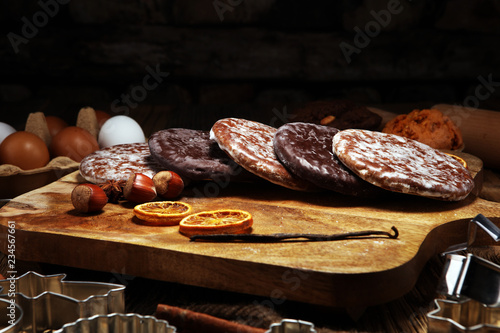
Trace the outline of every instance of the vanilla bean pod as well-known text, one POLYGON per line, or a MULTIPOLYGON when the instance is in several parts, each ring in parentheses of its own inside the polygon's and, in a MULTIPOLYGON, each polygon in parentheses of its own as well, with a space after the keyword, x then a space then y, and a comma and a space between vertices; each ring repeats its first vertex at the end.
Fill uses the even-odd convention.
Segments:
POLYGON ((385 231, 369 230, 352 232, 337 234, 318 234, 296 233, 255 234, 223 234, 201 235, 194 235, 190 237, 191 241, 229 242, 267 243, 286 241, 332 241, 365 238, 375 236, 385 236, 391 239, 396 239, 399 235, 397 228, 393 226, 391 229, 393 233, 385 231))

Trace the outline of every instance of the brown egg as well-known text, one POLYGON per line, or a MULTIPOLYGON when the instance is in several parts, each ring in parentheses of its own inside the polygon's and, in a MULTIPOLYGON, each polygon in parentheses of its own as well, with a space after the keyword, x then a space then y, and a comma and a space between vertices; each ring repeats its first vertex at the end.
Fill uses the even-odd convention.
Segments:
POLYGON ((55 116, 45 116, 50 135, 53 137, 61 130, 69 125, 62 118, 55 116))
POLYGON ((17 166, 24 170, 29 170, 39 168, 44 166, 49 162, 50 158, 49 151, 43 140, 36 135, 25 131, 18 131, 6 137, 0 146, 0 164, 9 164, 17 166))
POLYGON ((99 149, 98 141, 86 130, 75 126, 70 126, 63 129, 52 138, 50 149, 52 156, 65 156, 70 158, 77 162, 79 162, 87 155, 99 149))
POLYGON ((96 118, 97 116, 98 124, 99 128, 101 128, 105 121, 106 122, 110 117, 111 119, 111 115, 104 111, 99 110, 95 110, 96 118))

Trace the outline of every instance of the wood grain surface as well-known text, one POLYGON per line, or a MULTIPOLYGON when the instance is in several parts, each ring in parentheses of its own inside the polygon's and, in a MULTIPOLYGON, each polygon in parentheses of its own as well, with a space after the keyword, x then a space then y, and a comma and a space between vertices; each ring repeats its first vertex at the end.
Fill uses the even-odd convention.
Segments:
MULTIPOLYGON (((76 213, 70 201, 70 193, 76 184, 82 182, 81 176, 75 172, 49 185, 17 197, 0 210, 0 228, 4 234, 10 221, 14 221, 16 229, 16 255, 19 260, 42 262, 73 267, 119 273, 172 282, 262 296, 278 301, 284 299, 334 307, 353 308, 385 303, 403 295, 413 287, 423 266, 430 257, 452 245, 465 241, 467 228, 471 218, 480 212, 500 225, 500 204, 484 200, 472 195, 460 202, 445 202, 413 196, 394 194, 372 199, 351 198, 330 192, 314 193, 297 192, 268 183, 200 183, 187 189, 181 200, 188 202, 198 211, 222 208, 244 209, 252 213, 254 220, 253 232, 265 234, 283 232, 338 233, 371 229, 389 231, 392 225, 399 229, 399 239, 372 238, 326 242, 287 242, 267 244, 191 242, 174 227, 155 227, 142 225, 133 215, 131 204, 108 204, 101 213, 90 215, 76 213)), ((482 164, 479 159, 463 153, 480 187, 482 164)), ((6 245, 4 241, 0 250, 5 253, 6 245)))

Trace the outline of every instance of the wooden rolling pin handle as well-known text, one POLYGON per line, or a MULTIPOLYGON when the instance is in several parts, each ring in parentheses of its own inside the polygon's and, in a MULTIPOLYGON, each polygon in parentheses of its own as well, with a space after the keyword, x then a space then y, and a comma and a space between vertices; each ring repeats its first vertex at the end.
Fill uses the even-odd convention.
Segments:
POLYGON ((464 106, 444 104, 439 104, 432 107, 439 110, 444 114, 450 117, 455 124, 460 128, 465 146, 464 152, 469 153, 478 157, 483 161, 486 168, 496 169, 500 170, 500 152, 499 148, 500 140, 500 112, 482 109, 469 108, 464 106))
POLYGON ((251 327, 219 318, 189 310, 162 304, 158 304, 155 314, 155 318, 166 320, 171 325, 177 328, 178 333, 197 333, 201 332, 208 333, 264 333, 265 329, 251 327))

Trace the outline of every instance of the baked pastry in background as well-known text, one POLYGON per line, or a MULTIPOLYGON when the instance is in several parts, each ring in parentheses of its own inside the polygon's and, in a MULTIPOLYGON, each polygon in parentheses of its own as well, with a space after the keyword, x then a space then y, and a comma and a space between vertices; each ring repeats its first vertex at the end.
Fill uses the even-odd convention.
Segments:
POLYGON ((415 140, 428 145, 436 149, 458 150, 463 147, 463 142, 462 135, 459 129, 450 118, 437 109, 426 109, 420 110, 416 109, 408 114, 403 114, 397 116, 387 123, 383 129, 384 133, 394 134, 415 140))
POLYGON ((328 126, 336 128, 340 130, 352 128, 359 129, 378 130, 381 123, 382 117, 375 113, 369 110, 366 106, 360 105, 349 100, 341 99, 336 100, 321 100, 309 102, 293 111, 292 113, 291 122, 302 122, 328 126))

